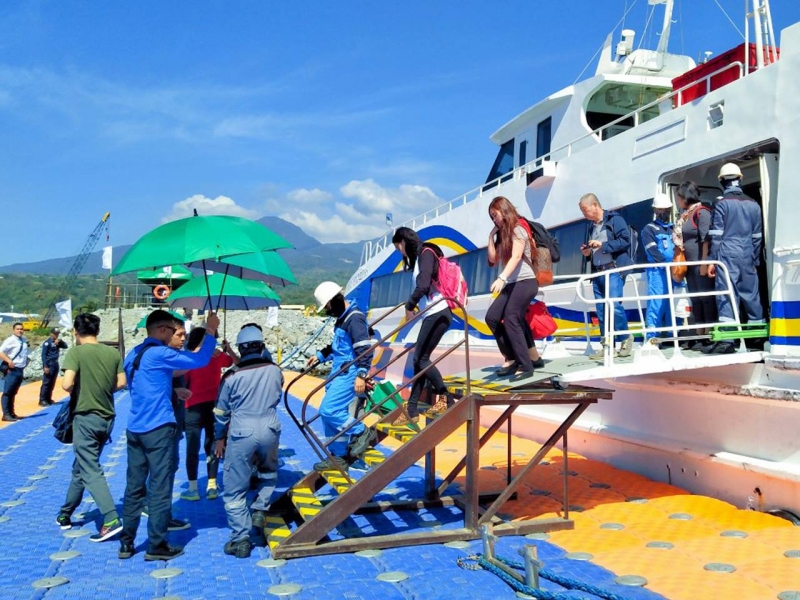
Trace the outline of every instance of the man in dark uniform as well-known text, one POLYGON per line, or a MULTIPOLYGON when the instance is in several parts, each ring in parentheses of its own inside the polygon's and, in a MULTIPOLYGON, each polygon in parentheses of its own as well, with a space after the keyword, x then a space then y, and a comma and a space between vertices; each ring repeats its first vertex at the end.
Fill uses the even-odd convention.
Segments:
MULTIPOLYGON (((743 303, 749 324, 764 323, 763 311, 760 299, 757 270, 760 260, 763 240, 762 235, 763 230, 761 209, 757 202, 745 194, 741 188, 742 172, 735 163, 727 163, 720 169, 719 178, 724 190, 722 195, 714 206, 711 228, 708 233, 710 240, 709 259, 719 261, 724 264, 730 277, 730 283, 737 303, 743 303)), ((716 295, 720 323, 735 322, 734 311, 729 294, 716 295)), ((733 353, 736 349, 733 341, 726 340, 703 348, 701 352, 709 354, 722 354, 733 353)), ((728 290, 728 283, 722 273, 716 270, 715 265, 709 265, 709 277, 716 277, 715 289, 719 292, 728 290)))
POLYGON ((64 341, 59 339, 60 331, 58 328, 51 328, 49 337, 42 343, 41 350, 42 356, 43 376, 40 391, 39 405, 44 407, 53 405, 52 396, 59 370, 59 362, 60 350, 68 347, 64 341))

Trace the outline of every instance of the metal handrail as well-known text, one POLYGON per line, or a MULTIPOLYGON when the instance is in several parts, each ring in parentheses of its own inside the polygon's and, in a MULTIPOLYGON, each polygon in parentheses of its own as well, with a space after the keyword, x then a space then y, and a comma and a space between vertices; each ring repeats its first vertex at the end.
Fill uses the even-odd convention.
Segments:
MULTIPOLYGON (((289 414, 316 454, 324 460, 329 460, 350 484, 355 483, 347 471, 338 466, 328 448, 329 444, 338 439, 348 431, 374 413, 390 400, 398 396, 402 390, 412 385, 418 379, 426 374, 428 370, 436 365, 459 347, 464 344, 466 371, 470 373, 468 320, 466 307, 456 299, 442 297, 431 303, 409 320, 402 323, 353 359, 341 367, 309 392, 302 405, 300 419, 295 416, 288 402, 289 390, 300 379, 309 373, 310 369, 304 369, 289 384, 284 392, 284 404, 289 414), (333 437, 323 442, 309 425, 319 417, 319 413, 310 419, 307 418, 307 408, 312 397, 335 378, 357 363, 360 358, 370 353, 401 330, 418 320, 433 307, 440 303, 449 301, 454 303, 464 312, 464 338, 446 351, 428 366, 404 383, 380 402, 347 425, 333 437)), ((399 304, 369 325, 372 327, 393 312, 405 305, 399 304)), ((382 372, 412 348, 410 347, 372 375, 382 372)), ((468 378, 466 386, 466 395, 471 394, 471 385, 468 378)))
MULTIPOLYGON (((671 301, 682 298, 729 296, 735 321, 725 322, 680 325, 680 329, 702 329, 715 325, 741 325, 738 306, 728 269, 723 263, 717 260, 699 260, 695 261, 675 261, 667 263, 648 263, 647 268, 665 269, 668 290, 667 294, 646 295, 646 299, 667 299, 671 301), (671 275, 670 268, 674 266, 703 266, 714 265, 717 270, 716 277, 725 276, 726 289, 707 292, 688 292, 678 295, 674 294, 674 285, 671 275)), ((603 304, 607 334, 601 331, 601 336, 607 337, 610 342, 604 345, 604 367, 613 366, 613 341, 617 335, 669 331, 673 333, 676 356, 680 355, 680 347, 678 343, 678 326, 674 309, 670 311, 671 325, 664 327, 644 327, 634 330, 630 329, 616 330, 613 315, 613 305, 617 302, 640 300, 641 296, 638 292, 633 296, 608 297, 608 293, 611 275, 625 273, 642 266, 634 264, 629 266, 619 267, 596 273, 581 276, 576 284, 576 293, 579 299, 587 303, 603 304), (604 277, 605 289, 605 297, 590 300, 582 294, 582 283, 604 277)))
MULTIPOLYGON (((483 196, 484 190, 493 188, 513 177, 517 178, 543 167, 545 161, 550 160, 565 149, 567 158, 573 154, 573 146, 590 137, 602 137, 602 132, 632 117, 634 118, 634 127, 639 125, 639 116, 642 112, 678 96, 678 101, 682 100, 682 93, 688 89, 706 83, 706 94, 710 93, 711 79, 725 71, 738 67, 740 72, 739 79, 747 74, 742 61, 734 61, 696 81, 690 83, 630 112, 563 145, 516 168, 470 190, 449 201, 439 205, 426 212, 405 221, 399 225, 417 230, 418 226, 417 220, 421 220, 423 225, 427 223, 429 214, 436 218, 483 196)), ((362 250, 361 266, 380 253, 388 244, 387 238, 392 234, 388 233, 382 236, 366 241, 362 250)))

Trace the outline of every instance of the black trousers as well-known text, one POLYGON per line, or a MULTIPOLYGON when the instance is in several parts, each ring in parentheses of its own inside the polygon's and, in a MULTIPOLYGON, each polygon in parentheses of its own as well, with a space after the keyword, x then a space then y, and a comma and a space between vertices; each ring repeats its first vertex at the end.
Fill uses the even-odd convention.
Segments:
POLYGON ((57 363, 48 365, 49 373, 43 374, 39 401, 44 402, 51 403, 59 368, 57 363))
POLYGON ((172 486, 174 475, 174 440, 178 434, 176 424, 167 424, 145 433, 135 433, 127 430, 127 480, 123 506, 123 530, 121 536, 121 541, 133 544, 139 525, 142 511, 146 502, 148 510, 148 551, 153 551, 165 544, 171 512, 172 486))
POLYGON ((217 477, 219 461, 212 451, 214 439, 214 431, 215 419, 213 411, 215 402, 204 402, 199 404, 191 406, 186 409, 185 421, 186 451, 186 469, 188 481, 196 481, 198 477, 199 454, 201 442, 201 436, 204 436, 203 448, 206 456, 207 474, 209 479, 217 477))
MULTIPOLYGON (((450 326, 452 319, 452 313, 450 308, 444 310, 423 318, 415 347, 413 359, 413 371, 415 376, 431 364, 431 355, 450 326)), ((421 377, 414 382, 408 401, 408 411, 411 416, 417 416, 418 412, 417 406, 421 394, 427 382, 430 382, 431 386, 435 393, 443 393, 447 391, 441 374, 437 367, 433 366, 421 377)))
POLYGON ((528 279, 507 284, 490 306, 486 314, 485 321, 495 337, 500 351, 506 359, 513 360, 519 364, 524 372, 533 368, 528 351, 529 346, 528 341, 532 336, 526 335, 525 330, 529 326, 525 321, 525 311, 538 292, 538 282, 534 279, 528 279))

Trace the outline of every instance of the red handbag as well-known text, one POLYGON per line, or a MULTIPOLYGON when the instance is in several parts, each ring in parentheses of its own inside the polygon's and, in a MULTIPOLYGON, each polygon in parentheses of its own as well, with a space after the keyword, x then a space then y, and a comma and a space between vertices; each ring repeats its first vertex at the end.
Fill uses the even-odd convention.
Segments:
POLYGON ((548 337, 557 331, 558 325, 550 314, 544 302, 537 301, 527 306, 525 318, 533 334, 534 339, 543 339, 548 337))

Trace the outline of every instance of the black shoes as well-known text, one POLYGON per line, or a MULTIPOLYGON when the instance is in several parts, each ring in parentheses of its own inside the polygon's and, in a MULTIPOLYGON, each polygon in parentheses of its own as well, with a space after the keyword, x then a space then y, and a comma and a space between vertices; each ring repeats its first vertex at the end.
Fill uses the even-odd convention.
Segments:
POLYGON ((242 559, 250 557, 253 545, 248 538, 240 541, 230 541, 225 544, 223 549, 224 553, 242 559))
POLYGON ((360 458, 377 440, 377 432, 370 427, 366 427, 362 433, 353 438, 348 447, 348 454, 355 459, 360 458))
POLYGON ((186 530, 190 528, 191 526, 190 522, 174 518, 171 518, 168 524, 168 531, 177 531, 186 530))
POLYGON ((267 512, 262 510, 253 510, 251 518, 252 526, 257 529, 263 529, 266 523, 267 512))
POLYGON ((343 457, 333 456, 333 460, 329 459, 314 464, 314 470, 320 472, 335 470, 347 471, 349 467, 347 460, 343 457))
POLYGON ((122 560, 128 559, 132 557, 135 552, 133 544, 128 542, 121 542, 120 547, 118 553, 118 558, 122 560))
POLYGON ((725 341, 726 342, 717 342, 708 346, 703 347, 700 351, 704 354, 715 355, 731 354, 736 352, 736 348, 734 343, 725 341))
POLYGON ((166 543, 163 544, 163 545, 155 549, 146 551, 144 559, 146 561, 155 561, 159 560, 168 561, 178 557, 184 554, 184 550, 182 547, 172 546, 166 543))
POLYGON ((39 406, 42 407, 47 407, 51 405, 52 403, 45 401, 40 400, 39 402, 39 406))
POLYGON ((72 528, 72 523, 69 515, 63 514, 59 514, 56 519, 56 524, 60 526, 61 530, 68 530, 72 528))
POLYGON ((8 415, 4 414, 2 417, 2 421, 7 422, 15 422, 19 420, 19 419, 20 418, 15 415, 8 415))
POLYGON ((502 377, 512 375, 516 372, 520 364, 515 361, 510 364, 510 365, 497 369, 495 373, 498 377, 502 377))

